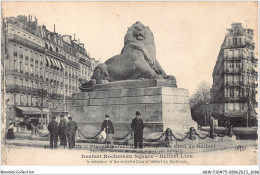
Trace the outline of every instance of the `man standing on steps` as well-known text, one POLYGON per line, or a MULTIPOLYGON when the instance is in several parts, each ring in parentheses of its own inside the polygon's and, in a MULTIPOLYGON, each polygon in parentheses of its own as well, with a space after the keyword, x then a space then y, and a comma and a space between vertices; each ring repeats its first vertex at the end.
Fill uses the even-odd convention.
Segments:
POLYGON ((59 132, 60 141, 61 143, 59 144, 65 147, 67 146, 66 135, 66 127, 67 123, 66 119, 65 119, 63 114, 61 114, 60 117, 61 119, 59 125, 59 132))
POLYGON ((48 125, 48 130, 50 134, 50 147, 51 149, 56 148, 57 148, 58 134, 58 122, 56 121, 56 117, 54 116, 53 115, 52 120, 48 125))
POLYGON ((144 127, 143 120, 138 116, 141 116, 141 113, 138 111, 136 111, 136 119, 135 117, 132 121, 131 127, 134 132, 134 145, 136 149, 138 145, 139 142, 139 148, 143 148, 142 141, 143 143, 143 131, 144 127))
POLYGON ((75 135, 78 128, 78 127, 75 121, 72 121, 73 116, 72 118, 71 116, 67 118, 69 119, 69 121, 66 127, 66 132, 68 139, 69 147, 70 149, 75 147, 75 135))

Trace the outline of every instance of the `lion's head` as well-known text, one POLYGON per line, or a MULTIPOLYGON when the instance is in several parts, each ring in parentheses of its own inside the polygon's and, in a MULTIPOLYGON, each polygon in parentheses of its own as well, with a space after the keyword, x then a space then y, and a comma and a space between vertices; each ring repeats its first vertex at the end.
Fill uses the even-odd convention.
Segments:
POLYGON ((141 22, 138 21, 130 27, 128 29, 127 33, 125 37, 125 44, 130 41, 132 42, 135 41, 139 41, 144 43, 145 44, 149 44, 154 43, 154 38, 152 33, 150 29, 146 26, 141 23, 141 22))
POLYGON ((155 61, 156 57, 156 51, 153 34, 148 26, 143 25, 141 22, 137 21, 137 22, 130 27, 129 27, 124 39, 124 45, 125 47, 130 44, 131 45, 140 46, 139 49, 143 50, 145 55, 148 60, 152 62, 152 65, 155 61))

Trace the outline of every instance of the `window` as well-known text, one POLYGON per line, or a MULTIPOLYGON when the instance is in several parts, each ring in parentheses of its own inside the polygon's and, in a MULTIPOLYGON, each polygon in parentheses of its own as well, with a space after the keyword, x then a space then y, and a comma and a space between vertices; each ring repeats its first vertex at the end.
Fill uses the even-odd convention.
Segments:
POLYGON ((17 56, 18 55, 17 52, 14 52, 14 56, 17 56))
POLYGON ((22 64, 24 63, 20 62, 20 72, 23 72, 23 65, 22 64))
POLYGON ((242 45, 242 41, 240 37, 239 39, 239 45, 241 46, 242 45))
POLYGON ((35 74, 38 75, 38 67, 35 67, 35 74))
POLYGON ((23 86, 23 79, 20 79, 20 86, 23 86))
POLYGON ((233 58, 234 56, 234 51, 233 50, 229 50, 228 53, 228 58, 233 58))
POLYGON ((238 32, 238 28, 236 27, 234 27, 234 33, 237 33, 238 32))
POLYGON ((14 84, 15 84, 19 83, 17 81, 17 77, 14 77, 14 84))
POLYGON ((18 61, 14 60, 14 70, 17 71, 18 70, 17 66, 17 62, 18 61))
POLYGON ((42 68, 40 68, 40 76, 42 76, 42 68))
POLYGON ((33 65, 31 65, 31 72, 29 73, 33 74, 33 65))
POLYGON ((28 72, 28 65, 29 64, 25 63, 25 72, 28 72))
POLYGON ((18 95, 14 94, 14 103, 17 104, 17 96, 18 95))
POLYGON ((237 49, 235 50, 234 51, 234 58, 239 58, 239 50, 237 49))
POLYGON ((234 98, 234 89, 232 87, 230 90, 230 98, 234 98))
POLYGON ((237 46, 237 38, 233 38, 233 45, 236 46, 237 46))
POLYGON ((23 105, 23 95, 20 95, 20 105, 23 105))

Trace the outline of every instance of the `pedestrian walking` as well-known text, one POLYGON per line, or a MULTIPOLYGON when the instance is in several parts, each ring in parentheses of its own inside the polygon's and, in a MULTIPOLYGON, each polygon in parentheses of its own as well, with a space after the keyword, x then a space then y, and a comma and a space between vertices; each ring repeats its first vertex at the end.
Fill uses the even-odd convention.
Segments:
POLYGON ((66 130, 66 134, 68 138, 69 149, 70 148, 74 148, 75 146, 75 135, 78 128, 77 123, 71 119, 74 118, 70 116, 69 118, 68 116, 69 122, 67 123, 66 130))
POLYGON ((66 133, 67 120, 65 119, 63 114, 61 114, 60 117, 61 119, 59 125, 59 129, 60 145, 61 145, 65 147, 67 146, 66 133))
POLYGON ((15 136, 13 131, 14 127, 14 122, 13 124, 12 119, 9 119, 9 125, 6 136, 6 139, 15 139, 15 136))
POLYGON ((133 119, 131 125, 131 127, 134 132, 134 145, 136 149, 139 143, 139 148, 143 148, 143 144, 142 146, 143 140, 143 131, 144 127, 143 120, 138 116, 141 116, 141 113, 138 111, 136 111, 136 118, 133 119))
POLYGON ((50 134, 50 147, 51 149, 56 148, 57 148, 58 134, 58 122, 56 121, 56 117, 54 116, 53 115, 52 120, 48 125, 48 130, 50 134))
POLYGON ((101 131, 105 131, 106 133, 106 143, 109 144, 113 144, 113 137, 112 139, 114 132, 114 128, 112 122, 110 121, 110 117, 109 115, 105 115, 105 119, 102 124, 101 127, 101 131))

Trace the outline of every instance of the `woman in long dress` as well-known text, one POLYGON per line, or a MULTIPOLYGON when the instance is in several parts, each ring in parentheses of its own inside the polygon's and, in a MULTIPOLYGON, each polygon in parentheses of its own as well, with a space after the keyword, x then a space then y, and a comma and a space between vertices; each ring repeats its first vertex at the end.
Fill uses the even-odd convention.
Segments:
POLYGON ((9 125, 6 137, 6 139, 15 139, 15 136, 13 132, 14 126, 14 124, 10 118, 9 123, 9 125))
POLYGON ((112 123, 109 119, 109 115, 105 115, 105 119, 102 124, 101 129, 101 131, 105 131, 106 133, 106 143, 109 144, 113 144, 113 137, 112 139, 114 132, 114 128, 112 123))

